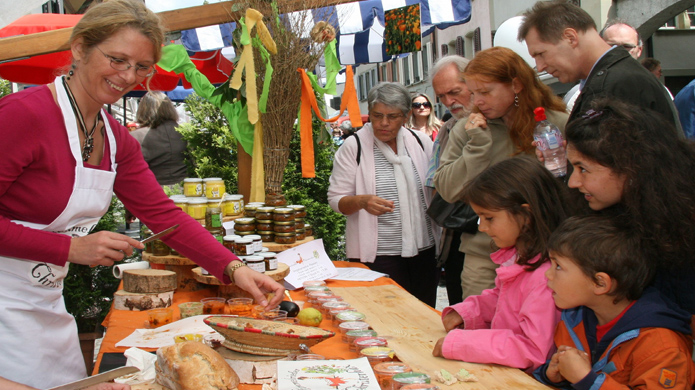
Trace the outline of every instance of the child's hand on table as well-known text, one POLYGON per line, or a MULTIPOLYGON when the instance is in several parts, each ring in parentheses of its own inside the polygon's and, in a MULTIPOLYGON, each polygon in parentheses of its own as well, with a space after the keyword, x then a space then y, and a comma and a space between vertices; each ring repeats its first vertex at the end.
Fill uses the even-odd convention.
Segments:
POLYGON ((591 362, 588 354, 575 348, 563 345, 558 348, 558 352, 556 354, 558 357, 558 365, 560 374, 567 380, 572 383, 578 382, 586 376, 591 370, 591 362))
POLYGON ((464 322, 461 316, 454 310, 452 310, 444 316, 442 320, 445 330, 448 332, 456 328, 463 328, 464 322))
POLYGON ((432 352, 433 356, 438 357, 443 357, 442 352, 442 348, 444 341, 444 339, 446 338, 442 337, 437 342, 432 352))

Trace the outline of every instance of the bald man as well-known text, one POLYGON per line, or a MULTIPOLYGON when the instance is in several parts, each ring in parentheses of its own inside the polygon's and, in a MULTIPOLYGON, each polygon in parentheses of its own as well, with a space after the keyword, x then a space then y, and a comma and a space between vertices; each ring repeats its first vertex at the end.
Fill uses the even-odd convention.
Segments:
POLYGON ((643 46, 641 38, 637 30, 625 22, 620 20, 613 20, 615 21, 608 22, 599 35, 611 46, 621 46, 627 50, 633 58, 637 59, 641 56, 643 46))

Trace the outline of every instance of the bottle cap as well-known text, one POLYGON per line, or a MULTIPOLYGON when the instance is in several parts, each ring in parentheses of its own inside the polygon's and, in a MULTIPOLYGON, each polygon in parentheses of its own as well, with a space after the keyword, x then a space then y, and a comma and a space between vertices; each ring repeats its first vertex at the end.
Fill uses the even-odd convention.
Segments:
POLYGON ((541 121, 546 120, 545 109, 542 107, 538 107, 534 109, 535 119, 537 121, 541 121))

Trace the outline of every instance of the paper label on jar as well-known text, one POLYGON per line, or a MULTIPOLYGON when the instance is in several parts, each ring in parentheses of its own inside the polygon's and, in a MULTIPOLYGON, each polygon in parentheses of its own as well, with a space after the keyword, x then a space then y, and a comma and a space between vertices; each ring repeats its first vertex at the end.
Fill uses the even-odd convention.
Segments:
POLYGON ((245 245, 244 246, 245 255, 251 255, 254 253, 255 245, 256 244, 253 243, 245 245))
POLYGON ((254 241, 254 252, 261 252, 263 248, 262 241, 260 240, 256 241, 254 241))
POLYGON ((258 262, 247 262, 247 266, 252 269, 258 272, 262 272, 261 273, 265 272, 265 263, 262 261, 258 262))
POLYGON ((268 270, 276 270, 278 266, 278 262, 276 258, 270 258, 268 264, 268 270))
POLYGON ((211 218, 211 223, 212 227, 221 227, 222 225, 222 220, 220 214, 212 214, 210 220, 211 218))

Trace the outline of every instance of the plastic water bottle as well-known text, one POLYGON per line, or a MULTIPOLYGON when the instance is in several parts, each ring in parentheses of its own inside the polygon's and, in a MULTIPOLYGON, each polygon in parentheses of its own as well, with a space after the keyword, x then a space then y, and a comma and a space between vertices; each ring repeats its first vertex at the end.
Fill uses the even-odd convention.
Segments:
POLYGON ((567 172, 567 163, 565 151, 563 144, 563 138, 559 128, 546 119, 545 110, 543 107, 537 107, 534 112, 537 123, 534 132, 534 140, 537 144, 537 148, 543 153, 545 167, 555 176, 558 177, 565 176, 567 172))

